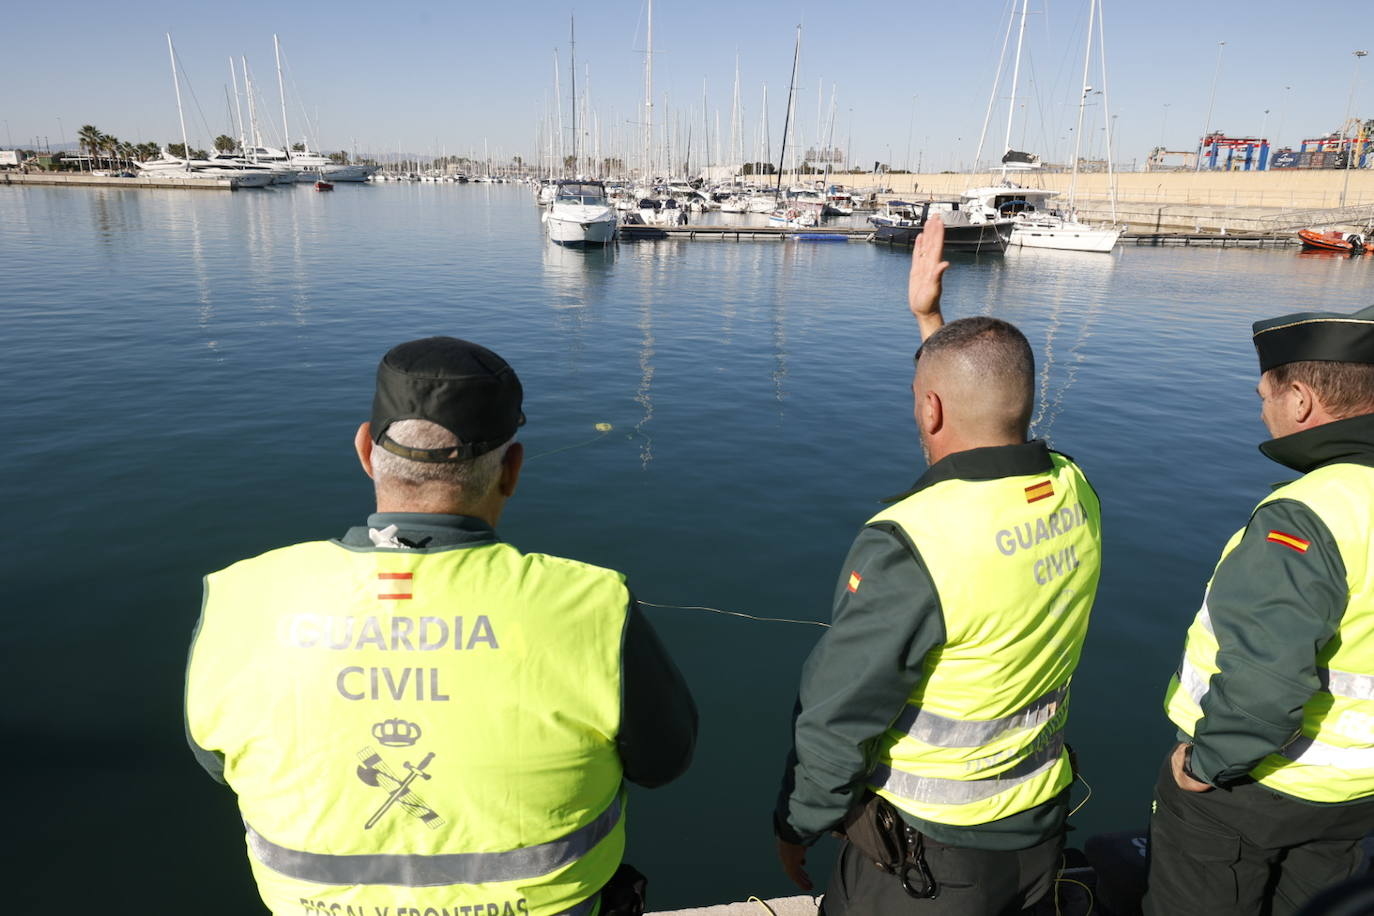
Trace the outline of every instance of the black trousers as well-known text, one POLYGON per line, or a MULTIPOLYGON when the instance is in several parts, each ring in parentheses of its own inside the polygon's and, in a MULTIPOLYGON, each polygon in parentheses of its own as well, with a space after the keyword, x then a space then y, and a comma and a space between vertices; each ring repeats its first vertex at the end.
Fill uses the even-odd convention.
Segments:
POLYGON ((1335 806, 1306 805, 1252 782, 1195 794, 1177 788, 1167 756, 1156 784, 1150 829, 1148 889, 1144 904, 1145 916, 1183 916, 1200 913, 1209 916, 1283 916, 1294 913, 1317 892, 1354 874, 1362 862, 1360 839, 1374 827, 1374 801, 1335 806))
POLYGON ((939 895, 931 899, 914 899, 907 894, 897 877, 878 870, 847 842, 842 843, 840 855, 820 909, 820 916, 883 916, 908 913, 924 916, 1015 916, 1049 893, 1059 866, 1063 842, 1062 834, 1029 849, 1016 851, 992 851, 950 846, 925 838, 925 856, 932 876, 939 886, 939 895))

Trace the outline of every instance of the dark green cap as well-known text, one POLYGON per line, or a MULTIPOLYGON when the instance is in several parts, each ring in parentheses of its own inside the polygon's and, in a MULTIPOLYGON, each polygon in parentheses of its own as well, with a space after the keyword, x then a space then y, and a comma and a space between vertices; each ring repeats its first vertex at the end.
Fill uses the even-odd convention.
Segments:
POLYGON ((1374 364, 1374 305, 1351 314, 1328 312, 1298 313, 1253 323, 1253 337, 1262 373, 1281 365, 1301 361, 1329 361, 1374 364))
POLYGON ((522 409, 523 388, 513 369, 499 355, 479 345, 458 338, 437 336, 408 342, 392 348, 379 363, 371 420, 371 437, 383 449, 411 460, 435 463, 449 463, 475 458, 507 442, 525 421, 522 409), (453 433, 460 443, 457 448, 415 449, 396 442, 385 433, 394 421, 418 418, 438 424, 453 433))

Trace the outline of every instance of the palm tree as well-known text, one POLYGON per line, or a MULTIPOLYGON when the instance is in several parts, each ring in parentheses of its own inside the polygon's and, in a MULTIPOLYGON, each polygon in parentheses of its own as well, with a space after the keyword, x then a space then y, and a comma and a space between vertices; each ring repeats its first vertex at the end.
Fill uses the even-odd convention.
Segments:
POLYGON ((237 147, 237 141, 233 138, 225 134, 221 134, 214 139, 213 144, 216 151, 223 152, 231 152, 237 147))
POLYGON ((101 149, 107 155, 107 167, 113 167, 112 159, 117 155, 117 151, 121 141, 118 138, 111 135, 102 135, 101 142, 101 149))
POLYGON ((99 129, 93 125, 88 124, 82 126, 78 132, 78 139, 79 147, 84 151, 89 151, 89 154, 93 157, 99 145, 102 135, 99 129))

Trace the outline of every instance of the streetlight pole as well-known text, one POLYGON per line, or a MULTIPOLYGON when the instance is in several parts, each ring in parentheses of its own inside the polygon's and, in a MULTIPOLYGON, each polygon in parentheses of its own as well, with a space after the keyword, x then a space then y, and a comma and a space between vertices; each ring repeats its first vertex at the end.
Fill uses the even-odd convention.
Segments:
POLYGON ((1288 102, 1288 94, 1292 87, 1290 86, 1285 86, 1281 104, 1279 125, 1275 133, 1276 140, 1281 137, 1284 131, 1284 127, 1288 102))
POLYGON ((1163 103, 1163 111, 1161 127, 1161 132, 1159 146, 1162 150, 1166 148, 1165 139, 1168 111, 1171 103, 1163 103))
POLYGON ((1198 155, 1195 172, 1200 171, 1202 162, 1202 152, 1210 131, 1210 124, 1214 106, 1215 96, 1222 60, 1222 56, 1226 42, 1221 40, 1218 44, 1218 53, 1209 102, 1209 106, 1202 140, 1199 145, 1198 155))
MULTIPOLYGON (((1352 52, 1355 59, 1355 63, 1351 89, 1348 101, 1345 121, 1342 126, 1342 139, 1344 143, 1357 84, 1360 60, 1369 53, 1365 50, 1356 50, 1352 52)), ((1350 172, 1355 154, 1353 140, 1346 149, 1346 166, 1339 206, 1345 206, 1350 172)))
POLYGON ((908 140, 906 153, 905 168, 909 174, 912 167, 911 157, 912 141, 912 137, 914 126, 914 118, 918 96, 914 94, 912 104, 909 121, 908 140))

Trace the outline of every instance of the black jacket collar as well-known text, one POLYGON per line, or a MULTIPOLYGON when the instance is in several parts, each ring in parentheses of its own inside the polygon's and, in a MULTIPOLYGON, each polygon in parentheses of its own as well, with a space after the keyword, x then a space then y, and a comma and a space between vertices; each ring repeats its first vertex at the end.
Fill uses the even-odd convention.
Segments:
POLYGON ((439 548, 471 545, 499 541, 495 529, 484 521, 474 517, 447 514, 390 512, 369 514, 366 525, 351 528, 340 540, 344 545, 352 547, 373 547, 368 529, 382 530, 391 525, 397 525, 397 536, 405 545, 416 548, 439 548))
POLYGON ((1374 466, 1374 414, 1366 414, 1336 421, 1260 444, 1259 449, 1266 457, 1301 473, 1305 473, 1325 465, 1340 462, 1348 462, 1374 466))
POLYGON ((949 480, 985 480, 1050 472, 1053 466, 1048 447, 1043 440, 1033 440, 1021 444, 978 448, 950 454, 928 468, 908 491, 885 499, 885 503, 897 502, 938 483, 949 480))

